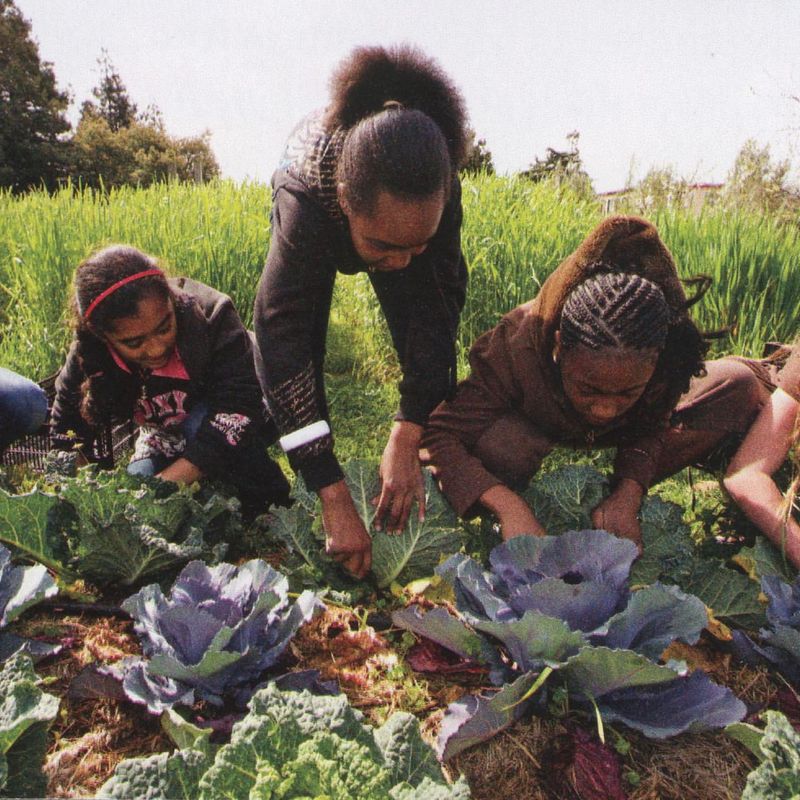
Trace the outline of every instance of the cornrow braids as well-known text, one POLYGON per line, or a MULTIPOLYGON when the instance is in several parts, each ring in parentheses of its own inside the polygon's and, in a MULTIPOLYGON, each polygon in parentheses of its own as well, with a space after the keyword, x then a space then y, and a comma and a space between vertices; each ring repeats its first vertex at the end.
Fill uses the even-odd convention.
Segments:
POLYGON ((413 47, 402 46, 397 48, 367 47, 355 49, 336 71, 331 81, 331 101, 324 121, 328 129, 345 128, 347 132, 337 166, 336 179, 344 186, 345 196, 353 209, 361 213, 371 213, 379 191, 384 190, 405 199, 417 199, 441 192, 447 201, 454 176, 466 157, 469 139, 464 102, 455 85, 434 61, 413 47))
MULTIPOLYGON (((560 345, 565 349, 580 345, 596 350, 603 348, 646 350, 662 350, 667 339, 670 320, 670 310, 662 290, 654 283, 636 274, 621 272, 604 272, 587 279, 570 292, 562 309, 560 324, 560 345)), ((597 269, 604 265, 592 265, 597 269)))

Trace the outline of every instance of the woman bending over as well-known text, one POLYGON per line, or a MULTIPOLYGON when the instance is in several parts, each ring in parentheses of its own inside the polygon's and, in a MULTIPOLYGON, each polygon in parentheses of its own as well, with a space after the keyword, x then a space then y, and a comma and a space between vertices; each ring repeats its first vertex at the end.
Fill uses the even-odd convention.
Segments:
POLYGON ((402 370, 399 408, 380 464, 382 487, 376 513, 376 526, 401 531, 415 502, 424 514, 424 492, 418 454, 421 432, 430 412, 455 386, 455 342, 459 316, 465 300, 467 273, 460 246, 461 190, 457 172, 465 154, 468 140, 463 100, 451 81, 433 61, 411 47, 391 48, 357 48, 334 72, 329 107, 306 117, 292 134, 273 178, 272 235, 255 305, 255 327, 260 355, 259 376, 291 465, 321 500, 328 552, 354 575, 363 576, 371 565, 371 540, 356 510, 334 453, 323 376, 325 345, 332 293, 337 273, 367 272, 385 317, 402 370))

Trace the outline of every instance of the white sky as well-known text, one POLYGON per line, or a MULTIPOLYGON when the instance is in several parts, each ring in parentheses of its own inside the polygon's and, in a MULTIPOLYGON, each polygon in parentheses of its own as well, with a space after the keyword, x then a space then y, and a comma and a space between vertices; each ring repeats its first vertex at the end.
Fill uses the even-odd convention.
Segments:
POLYGON ((96 62, 104 46, 140 111, 153 102, 161 108, 168 132, 179 137, 212 130, 212 146, 225 177, 268 180, 290 129, 307 111, 325 104, 330 69, 355 45, 412 42, 436 58, 462 88, 477 135, 486 139, 499 172, 520 171, 549 147, 566 149, 566 133, 578 129, 584 164, 598 192, 622 187, 629 174, 641 178, 650 166, 673 165, 680 174, 698 181, 722 181, 747 137, 771 145, 773 156, 800 159, 800 103, 790 96, 800 94, 800 3, 795 0, 647 0, 579 2, 570 0, 174 0, 14 0, 32 25, 42 58, 53 63, 60 88, 69 88, 74 97, 71 119, 100 77, 96 62))

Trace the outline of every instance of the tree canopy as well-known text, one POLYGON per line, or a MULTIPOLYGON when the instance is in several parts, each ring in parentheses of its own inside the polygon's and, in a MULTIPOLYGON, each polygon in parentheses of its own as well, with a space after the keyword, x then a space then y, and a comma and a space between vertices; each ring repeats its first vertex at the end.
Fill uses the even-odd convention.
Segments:
POLYGON ((40 59, 38 45, 32 37, 31 26, 11 0, 0 0, 0 98, 3 104, 0 119, 0 186, 20 192, 39 185, 54 190, 60 181, 70 179, 85 186, 108 189, 125 184, 144 186, 166 179, 206 181, 219 176, 219 168, 210 144, 210 131, 186 139, 168 135, 159 107, 150 105, 140 114, 107 51, 103 50, 99 59, 100 81, 92 91, 93 99, 82 102, 80 119, 74 134, 65 114, 71 100, 67 92, 58 90, 52 65, 40 59))
POLYGON ((0 0, 0 98, 3 102, 0 117, 0 186, 20 191, 42 184, 52 189, 66 173, 68 157, 63 136, 71 129, 65 113, 69 103, 69 94, 57 88, 55 76, 51 64, 41 61, 37 43, 32 39, 30 23, 24 18, 11 0, 0 0))

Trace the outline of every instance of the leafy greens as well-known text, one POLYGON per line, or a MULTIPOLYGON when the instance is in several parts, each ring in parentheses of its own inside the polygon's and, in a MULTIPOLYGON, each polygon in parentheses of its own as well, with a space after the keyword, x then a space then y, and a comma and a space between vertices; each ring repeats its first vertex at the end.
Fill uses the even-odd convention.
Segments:
POLYGON ((344 696, 322 697, 303 692, 284 692, 272 685, 253 695, 248 715, 234 726, 231 742, 215 751, 199 734, 194 744, 172 754, 163 754, 121 762, 112 778, 98 791, 97 798, 168 797, 178 800, 217 800, 236 797, 297 799, 322 798, 341 800, 468 800, 470 793, 463 779, 451 786, 446 783, 432 749, 422 740, 415 717, 398 712, 377 730, 364 725, 361 713, 351 707, 344 696))

